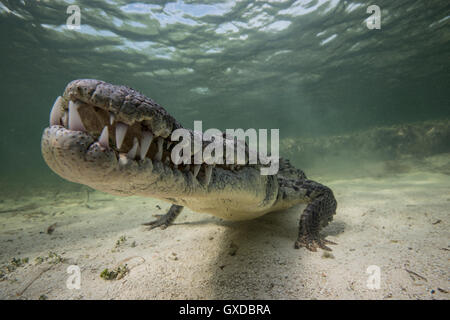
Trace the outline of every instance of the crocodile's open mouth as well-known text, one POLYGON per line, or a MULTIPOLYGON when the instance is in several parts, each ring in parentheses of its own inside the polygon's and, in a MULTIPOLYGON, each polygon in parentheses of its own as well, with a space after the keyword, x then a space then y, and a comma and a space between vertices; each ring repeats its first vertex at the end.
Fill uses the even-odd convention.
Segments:
MULTIPOLYGON (((148 159, 155 161, 160 161, 173 168, 175 166, 170 159, 171 148, 173 144, 170 139, 170 136, 157 136, 152 129, 151 122, 147 120, 138 121, 128 124, 119 120, 124 118, 120 112, 108 110, 100 106, 91 104, 78 100, 74 100, 65 101, 63 97, 58 97, 54 105, 50 115, 50 126, 62 126, 66 131, 79 132, 83 133, 93 139, 93 143, 98 143, 101 149, 108 150, 114 153, 117 160, 124 159, 132 160, 136 161, 148 159)), ((183 164, 177 169, 184 170, 183 164)))
POLYGON ((202 164, 185 164, 175 165, 171 160, 172 149, 176 144, 170 140, 172 131, 182 126, 160 106, 150 99, 128 87, 116 86, 97 80, 84 79, 73 81, 67 85, 63 96, 57 98, 50 113, 50 127, 45 129, 42 142, 42 150, 44 158, 51 168, 60 175, 71 181, 83 183, 98 180, 112 170, 125 170, 122 168, 133 166, 141 170, 152 168, 155 163, 178 174, 186 175, 189 180, 193 180, 207 186, 211 180, 213 168, 233 172, 239 169, 238 166, 219 164, 214 165, 202 164))

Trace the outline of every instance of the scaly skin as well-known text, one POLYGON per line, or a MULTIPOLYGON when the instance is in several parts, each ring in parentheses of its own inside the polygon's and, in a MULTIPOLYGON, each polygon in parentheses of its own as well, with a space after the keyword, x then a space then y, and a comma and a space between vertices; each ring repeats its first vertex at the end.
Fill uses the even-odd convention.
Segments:
MULTIPOLYGON (((168 213, 157 220, 147 224, 150 228, 159 227, 164 228, 171 224, 185 206, 197 212, 204 212, 228 220, 247 220, 256 218, 269 212, 285 209, 300 203, 308 203, 300 219, 299 235, 294 247, 305 247, 313 252, 318 247, 329 250, 326 244, 331 242, 319 237, 319 231, 331 221, 336 209, 336 201, 330 189, 316 182, 307 179, 302 171, 291 166, 287 160, 280 159, 280 171, 275 175, 260 175, 261 164, 235 166, 218 164, 214 166, 202 164, 198 172, 193 165, 175 166, 166 159, 175 143, 169 143, 171 131, 183 127, 157 103, 131 88, 109 84, 98 80, 84 79, 72 81, 67 86, 62 97, 56 100, 51 116, 51 126, 45 129, 42 138, 42 154, 49 167, 60 176, 70 181, 86 185, 101 191, 122 196, 136 195, 160 199, 173 204, 168 213), (145 132, 150 132, 154 137, 150 147, 142 158, 131 151, 134 137, 138 138, 140 147, 145 132), (82 127, 70 123, 69 105, 76 106, 82 123, 82 127), (117 127, 124 126, 128 128, 122 145, 115 140, 117 127), (110 139, 98 139, 105 125, 110 139), (159 150, 158 143, 162 146, 159 150)), ((224 135, 224 143, 236 143, 224 135)), ((208 144, 204 142, 203 148, 208 144)))

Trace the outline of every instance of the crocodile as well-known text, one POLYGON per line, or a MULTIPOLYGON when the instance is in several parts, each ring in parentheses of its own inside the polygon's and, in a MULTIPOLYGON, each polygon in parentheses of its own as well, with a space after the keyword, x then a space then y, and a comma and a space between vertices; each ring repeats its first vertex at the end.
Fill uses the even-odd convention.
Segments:
MULTIPOLYGON (((234 221, 255 219, 269 212, 281 212, 300 203, 307 204, 300 217, 298 235, 294 247, 315 251, 319 248, 332 251, 327 245, 334 244, 319 233, 332 219, 338 205, 331 189, 317 182, 308 179, 303 171, 294 167, 287 159, 279 158, 279 172, 269 175, 260 174, 261 163, 237 165, 231 164, 187 164, 175 165, 169 158, 174 144, 171 138, 172 131, 184 127, 173 117, 152 99, 129 87, 92 79, 79 79, 68 83, 62 96, 57 98, 50 112, 50 126, 44 129, 41 144, 43 159, 56 174, 72 182, 83 184, 100 191, 121 196, 133 195, 156 198, 172 204, 167 213, 150 222, 144 224, 150 229, 158 227, 164 229, 173 223, 185 206, 196 212, 210 214, 223 219, 234 221)), ((224 141, 231 139, 224 134, 224 141)))

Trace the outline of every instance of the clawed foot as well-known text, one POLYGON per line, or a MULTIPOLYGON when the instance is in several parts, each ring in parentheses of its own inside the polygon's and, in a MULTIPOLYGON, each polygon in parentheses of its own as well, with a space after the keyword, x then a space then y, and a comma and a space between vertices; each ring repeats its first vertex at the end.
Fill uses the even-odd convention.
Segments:
POLYGON ((159 219, 145 223, 141 224, 150 227, 146 230, 151 230, 155 228, 159 227, 162 229, 166 229, 170 224, 170 222, 168 218, 167 220, 167 215, 162 215, 156 214, 158 215, 153 215, 159 219))
POLYGON ((176 205, 172 205, 169 210, 165 215, 153 215, 159 218, 158 219, 147 223, 142 224, 150 227, 149 228, 148 230, 151 230, 157 227, 160 227, 161 229, 165 229, 170 225, 171 225, 176 218, 181 212, 183 208, 183 206, 176 205))
POLYGON ((298 248, 303 247, 313 252, 316 252, 318 247, 319 248, 329 251, 333 250, 327 246, 326 245, 326 244, 330 244, 334 245, 337 243, 319 237, 307 236, 303 235, 305 236, 300 236, 295 243, 295 249, 300 249, 298 248))

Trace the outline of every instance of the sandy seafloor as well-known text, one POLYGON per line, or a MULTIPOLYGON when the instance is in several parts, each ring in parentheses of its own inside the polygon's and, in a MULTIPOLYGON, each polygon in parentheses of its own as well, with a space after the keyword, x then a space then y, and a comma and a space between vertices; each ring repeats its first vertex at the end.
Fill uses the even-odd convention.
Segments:
POLYGON ((8 265, 13 258, 28 258, 28 262, 5 274, 0 284, 0 299, 173 299, 449 299, 450 241, 449 225, 450 183, 447 166, 450 154, 428 158, 415 167, 377 165, 351 169, 338 175, 313 170, 307 176, 332 187, 338 201, 338 210, 334 220, 322 233, 339 244, 333 246, 332 255, 293 248, 297 233, 299 216, 302 205, 283 212, 272 213, 255 220, 243 222, 229 222, 185 209, 174 225, 165 230, 155 229, 149 232, 141 223, 154 219, 153 214, 165 213, 170 204, 153 199, 133 197, 126 198, 116 197, 96 191, 88 192, 86 187, 68 183, 52 186, 16 189, 3 184, 0 202, 0 266, 8 265), (130 272, 121 279, 108 281, 99 277, 104 268, 113 268, 126 262, 130 272), (81 271, 81 289, 67 289, 66 282, 69 276, 66 269, 71 265, 78 265, 81 271), (372 265, 380 267, 380 289, 367 288, 368 275, 365 270, 372 265), (46 257, 52 251, 64 259, 56 264, 36 261, 36 257, 46 257), (56 223, 53 234, 47 234, 47 228, 56 223), (119 245, 115 244, 123 235, 127 239, 119 245))

